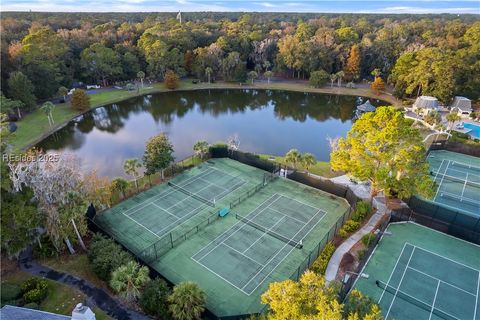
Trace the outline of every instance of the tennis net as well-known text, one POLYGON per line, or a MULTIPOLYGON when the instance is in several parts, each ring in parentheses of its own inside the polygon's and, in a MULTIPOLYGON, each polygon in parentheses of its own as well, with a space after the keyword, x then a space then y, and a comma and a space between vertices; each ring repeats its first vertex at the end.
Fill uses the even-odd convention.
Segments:
POLYGON ((212 207, 215 207, 214 201, 208 200, 192 192, 185 189, 184 188, 172 183, 173 182, 168 182, 168 185, 175 189, 184 193, 212 207))
POLYGON ((258 224, 249 219, 238 214, 235 214, 236 218, 241 221, 259 230, 276 238, 281 241, 286 243, 294 247, 300 249, 304 246, 300 243, 280 234, 258 224))
POLYGON ((480 188, 480 182, 477 182, 460 178, 445 174, 444 174, 437 172, 432 172, 432 175, 436 178, 437 182, 441 181, 446 179, 451 181, 456 182, 463 184, 467 184, 468 185, 476 188, 480 188))
POLYGON ((457 318, 441 310, 437 309, 433 306, 425 302, 402 291, 379 280, 376 280, 376 285, 387 292, 393 294, 394 298, 399 298, 426 311, 430 313, 434 314, 442 319, 449 320, 458 320, 457 318))

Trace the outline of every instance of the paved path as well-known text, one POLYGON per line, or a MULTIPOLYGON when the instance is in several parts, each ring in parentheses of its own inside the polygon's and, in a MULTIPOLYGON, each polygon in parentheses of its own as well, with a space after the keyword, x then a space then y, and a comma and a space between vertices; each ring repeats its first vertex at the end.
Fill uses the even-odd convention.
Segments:
POLYGON ((79 290, 88 296, 88 302, 91 302, 115 319, 122 320, 148 320, 149 318, 133 310, 123 307, 121 302, 117 300, 104 290, 96 287, 87 281, 66 273, 59 272, 39 264, 34 261, 25 261, 20 264, 21 270, 33 275, 46 278, 66 285, 79 290))
POLYGON ((330 260, 326 270, 325 277, 327 284, 335 280, 342 259, 345 254, 350 251, 353 246, 366 234, 372 232, 378 222, 387 212, 387 208, 385 202, 385 198, 375 197, 373 200, 373 206, 377 209, 376 213, 372 215, 368 222, 364 226, 351 236, 342 243, 336 250, 332 256, 330 260))

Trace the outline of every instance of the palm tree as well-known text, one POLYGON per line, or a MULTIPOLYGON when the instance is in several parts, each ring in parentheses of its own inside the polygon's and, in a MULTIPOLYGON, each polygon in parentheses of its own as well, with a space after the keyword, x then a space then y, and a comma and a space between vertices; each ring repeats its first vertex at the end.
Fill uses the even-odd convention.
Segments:
POLYGON ((145 73, 142 71, 138 71, 137 73, 137 77, 140 78, 141 82, 141 83, 142 89, 144 85, 143 84, 143 80, 145 77, 145 73))
POLYGON ((125 174, 130 175, 132 175, 134 178, 135 185, 138 192, 138 184, 137 180, 139 175, 138 169, 141 168, 141 164, 138 159, 126 159, 124 163, 124 170, 125 174))
POLYGON ((118 293, 125 298, 128 302, 132 302, 136 300, 140 295, 140 289, 149 281, 150 281, 148 268, 144 266, 140 266, 137 262, 133 261, 129 261, 128 263, 119 267, 114 271, 112 272, 112 276, 110 282, 110 286, 118 293))
POLYGON ((110 187, 113 192, 120 192, 122 195, 124 199, 125 197, 125 191, 126 191, 128 187, 128 183, 125 179, 121 178, 116 178, 114 179, 113 179, 111 184, 110 187))
POLYGON ((53 117, 52 113, 55 108, 55 106, 52 102, 48 101, 41 106, 41 108, 45 113, 47 116, 49 123, 50 126, 51 128, 54 123, 53 117))
POLYGON ((267 59, 263 64, 264 69, 267 71, 268 71, 271 66, 271 64, 267 59))
POLYGON ((250 80, 251 80, 251 84, 253 85, 254 81, 258 76, 257 72, 253 71, 248 72, 248 75, 247 75, 250 80))
POLYGON ((205 309, 206 298, 205 294, 196 283, 190 282, 183 282, 174 287, 172 294, 169 296, 168 300, 170 304, 169 309, 173 319, 178 320, 188 320, 201 319, 201 315, 205 309))
POLYGON ((271 71, 266 71, 264 74, 265 77, 267 77, 267 82, 270 83, 271 76, 272 78, 273 76, 273 72, 271 71))
POLYGON ((336 73, 337 77, 337 83, 338 87, 341 87, 342 80, 345 75, 344 71, 340 71, 336 73))
POLYGON ((211 75, 213 71, 214 70, 210 67, 206 67, 205 70, 205 75, 207 76, 208 82, 209 84, 211 81, 211 75))
POLYGON ((315 165, 317 161, 316 160, 313 154, 309 153, 305 153, 302 157, 301 159, 302 165, 306 170, 308 172, 311 167, 315 165))
POLYGON ((337 74, 330 74, 331 87, 333 88, 333 85, 334 83, 337 79, 337 74))
POLYGON ((447 113, 446 119, 449 125, 449 130, 451 131, 453 128, 453 124, 454 126, 455 122, 459 121, 461 118, 457 113, 451 112, 448 115, 447 113))
POLYGON ((196 155, 201 159, 203 159, 206 154, 207 154, 209 149, 209 145, 207 141, 201 140, 199 141, 198 141, 194 144, 193 149, 196 155))
POLYGON ((293 165, 294 169, 298 168, 297 167, 297 164, 301 162, 301 155, 297 149, 290 149, 285 156, 285 160, 287 164, 289 163, 293 165))

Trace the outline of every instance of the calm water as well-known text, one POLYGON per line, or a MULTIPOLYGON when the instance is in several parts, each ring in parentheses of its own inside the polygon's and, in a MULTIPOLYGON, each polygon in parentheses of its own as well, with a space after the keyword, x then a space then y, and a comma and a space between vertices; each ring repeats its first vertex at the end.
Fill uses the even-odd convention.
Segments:
POLYGON ((330 150, 326 137, 344 136, 351 126, 355 107, 359 102, 359 98, 354 97, 295 92, 260 90, 206 90, 163 93, 136 98, 99 108, 75 119, 66 126, 37 145, 42 149, 53 152, 62 151, 74 153, 82 159, 82 166, 87 170, 96 169, 99 174, 113 177, 123 175, 123 163, 125 159, 142 157, 146 140, 150 137, 164 131, 169 137, 174 146, 176 159, 180 160, 192 154, 192 146, 198 140, 206 140, 211 143, 225 141, 233 134, 238 134, 240 141, 240 149, 252 152, 282 155, 292 148, 296 148, 303 152, 313 153, 319 160, 328 161, 330 150))

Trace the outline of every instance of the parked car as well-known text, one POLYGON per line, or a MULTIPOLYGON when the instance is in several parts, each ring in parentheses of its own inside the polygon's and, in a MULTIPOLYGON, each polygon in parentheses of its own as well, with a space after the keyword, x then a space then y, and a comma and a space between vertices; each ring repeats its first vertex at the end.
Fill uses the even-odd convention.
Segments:
POLYGON ((92 89, 99 89, 102 87, 99 85, 88 85, 86 86, 87 90, 92 89))

